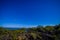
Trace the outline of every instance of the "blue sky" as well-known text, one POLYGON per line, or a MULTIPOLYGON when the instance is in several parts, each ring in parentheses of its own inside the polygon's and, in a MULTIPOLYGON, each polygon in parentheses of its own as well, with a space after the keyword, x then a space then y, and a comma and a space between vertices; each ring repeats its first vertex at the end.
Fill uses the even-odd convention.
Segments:
POLYGON ((0 0, 0 16, 1 14, 0 18, 1 20, 0 21, 0 25, 6 27, 32 27, 38 25, 52 25, 59 24, 60 22, 60 0, 0 0))

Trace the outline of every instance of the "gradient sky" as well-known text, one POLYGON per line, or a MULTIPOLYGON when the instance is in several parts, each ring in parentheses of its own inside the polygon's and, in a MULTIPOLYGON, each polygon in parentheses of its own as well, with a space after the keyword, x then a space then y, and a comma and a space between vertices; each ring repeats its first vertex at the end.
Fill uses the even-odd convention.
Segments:
POLYGON ((60 0, 0 0, 0 25, 6 27, 32 27, 38 25, 52 25, 59 24, 60 22, 60 0))

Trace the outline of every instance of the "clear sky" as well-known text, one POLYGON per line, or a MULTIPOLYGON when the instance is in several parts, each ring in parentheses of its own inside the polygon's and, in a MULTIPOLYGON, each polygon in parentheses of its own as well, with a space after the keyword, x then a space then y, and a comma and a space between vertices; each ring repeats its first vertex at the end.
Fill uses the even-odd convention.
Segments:
POLYGON ((0 25, 6 27, 32 27, 38 25, 52 25, 59 24, 60 22, 60 0, 0 0, 0 25))

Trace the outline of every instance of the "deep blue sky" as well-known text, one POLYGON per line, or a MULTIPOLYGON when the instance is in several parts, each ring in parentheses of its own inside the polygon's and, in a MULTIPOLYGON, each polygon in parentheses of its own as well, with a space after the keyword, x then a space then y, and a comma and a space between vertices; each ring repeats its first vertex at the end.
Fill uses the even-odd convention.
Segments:
POLYGON ((11 27, 14 26, 12 27, 26 26, 26 27, 29 26, 44 25, 52 25, 59 24, 60 22, 60 0, 0 0, 0 16, 1 14, 0 18, 1 20, 0 21, 0 25, 6 27, 11 27))

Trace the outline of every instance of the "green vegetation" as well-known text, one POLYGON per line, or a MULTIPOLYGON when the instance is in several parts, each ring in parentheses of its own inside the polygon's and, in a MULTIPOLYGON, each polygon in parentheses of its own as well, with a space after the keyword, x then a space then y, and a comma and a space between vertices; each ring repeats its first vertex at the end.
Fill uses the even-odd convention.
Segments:
POLYGON ((0 27, 0 40, 60 40, 60 23, 59 25, 51 26, 45 26, 45 27, 38 25, 37 27, 33 28, 21 28, 17 30, 9 30, 5 28, 0 27))

